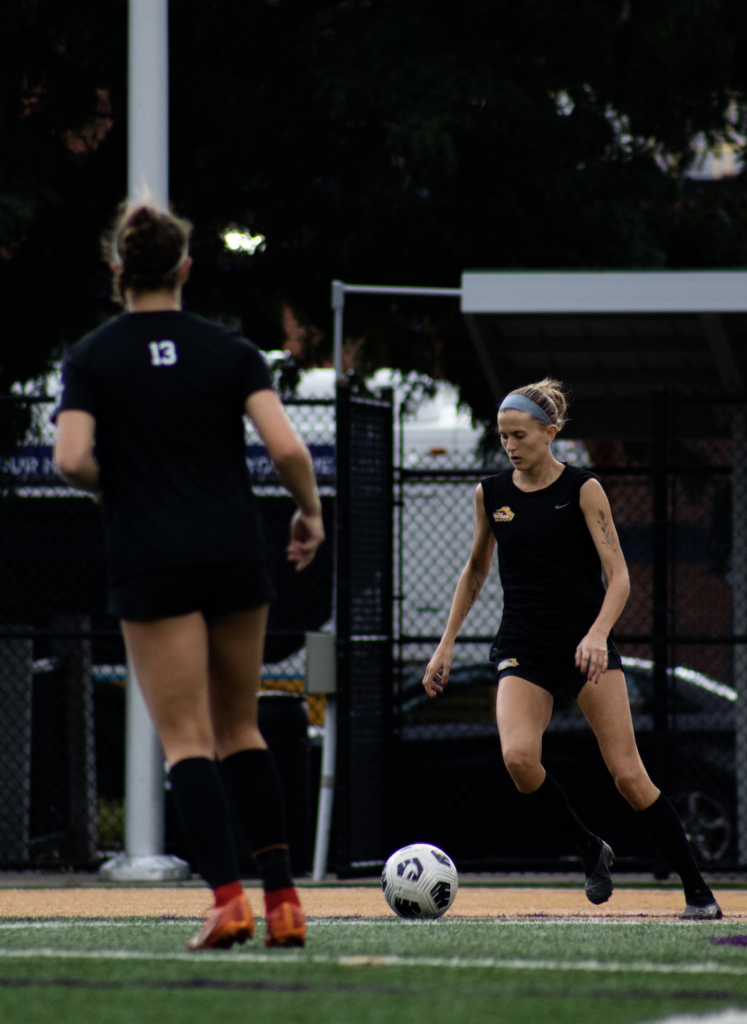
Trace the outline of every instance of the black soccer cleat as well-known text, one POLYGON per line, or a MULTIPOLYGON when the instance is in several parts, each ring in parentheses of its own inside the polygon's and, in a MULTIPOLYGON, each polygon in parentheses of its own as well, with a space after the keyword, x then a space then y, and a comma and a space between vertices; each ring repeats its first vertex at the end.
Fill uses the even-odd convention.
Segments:
POLYGON ((614 854, 609 845, 600 839, 600 849, 596 863, 591 873, 587 873, 585 885, 585 895, 592 904, 599 905, 609 900, 614 888, 609 868, 614 860, 614 854))
POLYGON ((709 888, 700 890, 694 890, 685 893, 686 903, 685 911, 680 916, 680 920, 719 920, 723 918, 723 913, 709 888))

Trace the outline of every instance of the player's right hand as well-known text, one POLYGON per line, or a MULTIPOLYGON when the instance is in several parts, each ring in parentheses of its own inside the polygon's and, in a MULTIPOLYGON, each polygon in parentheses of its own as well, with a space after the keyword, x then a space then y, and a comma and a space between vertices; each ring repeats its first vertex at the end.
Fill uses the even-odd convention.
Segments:
POLYGON ((442 641, 428 664, 422 683, 429 698, 435 698, 442 693, 444 688, 447 684, 453 657, 453 645, 442 641))
POLYGON ((306 568, 313 560, 318 548, 325 539, 325 533, 321 514, 309 515, 297 510, 292 519, 290 531, 290 540, 287 550, 287 560, 295 563, 296 572, 299 572, 306 568))

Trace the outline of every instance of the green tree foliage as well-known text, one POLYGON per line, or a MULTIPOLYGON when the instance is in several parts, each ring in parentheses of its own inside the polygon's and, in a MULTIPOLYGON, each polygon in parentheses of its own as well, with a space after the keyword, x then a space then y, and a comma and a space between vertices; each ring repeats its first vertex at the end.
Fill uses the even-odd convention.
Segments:
POLYGON ((3 0, 0 36, 0 307, 2 311, 2 342, 0 346, 0 391, 7 391, 10 384, 42 373, 53 353, 95 325, 103 317, 108 285, 99 256, 99 234, 125 187, 126 0, 77 0, 73 5, 47 0, 3 0))
MULTIPOLYGON (((266 349, 281 341, 280 311, 286 303, 322 336, 315 354, 329 349, 329 281, 456 286, 463 268, 635 267, 744 265, 747 261, 747 198, 742 188, 690 187, 682 176, 697 132, 714 141, 746 128, 739 120, 747 87, 747 7, 742 0, 456 0, 171 0, 171 192, 175 205, 195 222, 195 270, 188 304, 206 315, 241 318, 245 331, 266 349), (267 237, 266 250, 251 257, 226 251, 219 234, 231 222, 267 237)), ((78 0, 74 15, 51 0, 5 2, 0 77, 0 290, 6 328, 0 386, 39 371, 51 352, 107 315, 107 279, 98 260, 97 237, 125 185, 125 0, 78 0), (71 133, 95 140, 89 147, 70 147, 71 133), (105 138, 90 133, 106 121, 105 138)), ((479 415, 491 404, 457 311, 452 301, 349 298, 346 321, 351 337, 363 338, 362 361, 438 372, 456 381, 479 415)))

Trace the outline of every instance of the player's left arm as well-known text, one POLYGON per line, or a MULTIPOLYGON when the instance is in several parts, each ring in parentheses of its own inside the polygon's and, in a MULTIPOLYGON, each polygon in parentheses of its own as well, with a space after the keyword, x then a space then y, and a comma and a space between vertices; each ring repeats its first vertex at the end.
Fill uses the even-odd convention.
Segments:
POLYGON ((59 475, 67 482, 78 489, 97 495, 100 493, 100 470, 93 453, 94 449, 96 422, 91 414, 83 410, 69 409, 59 413, 57 419, 57 432, 55 446, 55 460, 59 475))
POLYGON ((576 653, 576 665, 586 674, 588 679, 596 683, 607 667, 607 638, 624 607, 630 592, 629 574, 613 521, 608 499, 600 483, 594 479, 589 479, 580 488, 580 507, 602 564, 607 582, 606 594, 598 616, 588 633, 579 644, 576 653))

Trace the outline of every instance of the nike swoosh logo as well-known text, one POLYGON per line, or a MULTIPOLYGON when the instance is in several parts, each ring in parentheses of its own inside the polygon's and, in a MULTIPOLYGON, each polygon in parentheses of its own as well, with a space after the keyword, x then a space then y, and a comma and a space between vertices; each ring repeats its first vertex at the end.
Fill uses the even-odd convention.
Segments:
POLYGON ((556 505, 555 507, 556 509, 560 509, 566 507, 571 503, 569 502, 562 505, 556 505))

